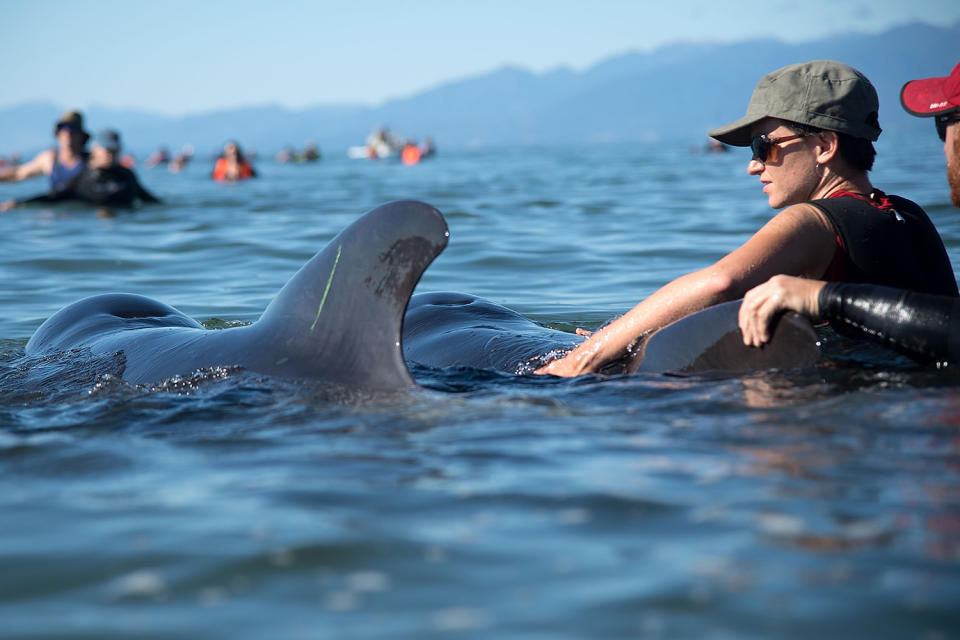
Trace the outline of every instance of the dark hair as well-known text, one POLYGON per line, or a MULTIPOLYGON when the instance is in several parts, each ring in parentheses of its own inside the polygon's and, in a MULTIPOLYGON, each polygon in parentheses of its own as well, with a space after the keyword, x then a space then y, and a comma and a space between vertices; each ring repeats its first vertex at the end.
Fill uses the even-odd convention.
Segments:
MULTIPOLYGON (((238 164, 242 164, 246 161, 244 154, 240 145, 236 140, 231 139, 224 142, 224 148, 228 145, 233 144, 237 151, 237 160, 238 164)), ((220 157, 225 157, 225 148, 224 151, 220 153, 220 157)))
MULTIPOLYGON (((838 153, 845 162, 856 169, 866 172, 872 169, 876 155, 876 151, 871 141, 863 138, 858 138, 845 133, 835 132, 838 137, 838 153)), ((794 133, 806 135, 818 135, 823 129, 804 124, 786 121, 785 126, 794 133)))

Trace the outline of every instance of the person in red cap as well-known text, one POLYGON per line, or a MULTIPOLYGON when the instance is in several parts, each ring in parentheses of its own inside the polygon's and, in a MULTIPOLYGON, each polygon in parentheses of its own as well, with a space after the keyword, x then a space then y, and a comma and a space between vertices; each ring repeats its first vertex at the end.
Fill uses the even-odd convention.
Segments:
POLYGON ((907 112, 920 117, 933 117, 938 135, 945 144, 944 149, 946 157, 948 182, 951 188, 951 200, 955 206, 960 207, 960 125, 960 63, 957 63, 949 76, 915 80, 907 83, 901 90, 901 103, 907 112))
MULTIPOLYGON (((773 322, 778 315, 789 310, 828 321, 840 331, 879 342, 918 361, 944 363, 960 361, 960 298, 953 296, 935 296, 902 289, 815 280, 779 275, 748 292, 740 309, 739 322, 745 345, 760 346, 769 340, 773 322)), ((919 117, 933 117, 938 135, 943 142, 951 201, 960 208, 960 64, 956 64, 949 76, 920 79, 907 82, 901 90, 901 103, 906 112, 919 117)))
POLYGON ((872 186, 868 175, 876 154, 873 144, 881 133, 878 115, 879 101, 872 83, 857 69, 833 60, 816 60, 787 66, 767 74, 757 83, 744 116, 708 134, 723 143, 753 150, 747 173, 758 178, 771 208, 783 209, 741 246, 713 264, 670 281, 623 315, 599 330, 564 357, 539 368, 536 372, 570 377, 599 370, 627 359, 628 366, 636 364, 636 346, 648 333, 710 306, 740 298, 748 291, 778 274, 892 286, 945 295, 958 295, 956 279, 941 238, 923 209, 906 198, 886 194, 872 186))

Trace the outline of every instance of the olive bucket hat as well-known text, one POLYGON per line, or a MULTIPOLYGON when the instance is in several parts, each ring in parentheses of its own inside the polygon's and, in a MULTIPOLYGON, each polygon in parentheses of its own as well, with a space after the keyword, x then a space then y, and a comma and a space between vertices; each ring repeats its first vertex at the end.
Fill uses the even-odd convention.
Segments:
POLYGON ((81 113, 77 111, 71 110, 65 112, 57 122, 54 131, 54 136, 63 128, 69 128, 78 132, 83 135, 85 139, 89 139, 89 134, 84 130, 83 123, 83 117, 81 113))
POLYGON ((725 126, 710 131, 708 135, 732 146, 749 146, 751 141, 751 127, 768 116, 845 134, 876 142, 881 132, 878 120, 879 101, 875 88, 862 73, 845 64, 829 60, 816 60, 787 66, 766 75, 758 83, 753 93, 745 116, 725 126))

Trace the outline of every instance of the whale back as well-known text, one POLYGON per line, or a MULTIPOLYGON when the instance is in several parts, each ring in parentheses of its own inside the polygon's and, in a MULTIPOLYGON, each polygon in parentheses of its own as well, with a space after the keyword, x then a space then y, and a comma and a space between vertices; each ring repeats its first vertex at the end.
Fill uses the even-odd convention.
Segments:
POLYGON ((66 350, 80 346, 100 337, 106 332, 163 326, 202 329, 201 325, 175 308, 147 297, 134 294, 110 293, 87 297, 65 307, 46 320, 34 333, 25 346, 25 354, 32 355, 66 350))
POLYGON ((583 341, 583 337, 542 326, 514 311, 485 299, 471 295, 449 292, 431 292, 412 296, 403 324, 403 347, 405 357, 412 362, 431 367, 461 366, 496 370, 512 373, 529 373, 540 365, 544 356, 571 349, 583 341))
MULTIPOLYGON (((433 367, 462 366, 491 369, 513 373, 527 373, 554 354, 570 350, 582 341, 583 337, 544 327, 511 310, 484 299, 453 293, 430 293, 414 296, 410 302, 404 327, 404 351, 407 358, 419 364, 433 367)), ((744 346, 737 322, 740 300, 708 308, 681 319, 652 334, 634 350, 604 367, 599 373, 615 375, 639 371, 649 373, 743 372, 767 369, 790 369, 810 366, 818 361, 820 354, 817 335, 808 320, 796 314, 787 314, 781 317, 768 344, 761 348, 744 346)))

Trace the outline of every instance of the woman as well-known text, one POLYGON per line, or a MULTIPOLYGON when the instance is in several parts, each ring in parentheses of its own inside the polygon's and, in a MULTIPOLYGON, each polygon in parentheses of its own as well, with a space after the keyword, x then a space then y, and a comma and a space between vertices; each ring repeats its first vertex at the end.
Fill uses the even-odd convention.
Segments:
MULTIPOLYGON (((88 158, 86 146, 90 136, 84 129, 82 114, 76 111, 68 111, 56 122, 54 133, 57 143, 57 148, 42 151, 31 160, 23 164, 0 169, 0 182, 16 182, 43 175, 50 176, 50 193, 54 194, 67 188, 74 179, 85 170, 88 158)), ((4 203, 7 208, 16 203, 4 203)))
MULTIPOLYGON (((829 321, 839 330, 869 338, 920 361, 955 362, 960 358, 960 298, 925 294, 904 290, 861 284, 840 284, 779 275, 748 291, 739 310, 739 323, 745 345, 760 346, 769 340, 772 321, 779 313, 788 310, 829 321)), ((905 84, 900 93, 901 104, 911 115, 934 118, 938 135, 943 142, 951 201, 960 208, 960 63, 949 76, 914 80, 905 84)))
POLYGON ((713 137, 732 146, 749 146, 754 151, 746 172, 759 178, 771 207, 782 210, 744 244, 711 266, 675 279, 597 332, 566 356, 536 371, 568 377, 595 371, 629 355, 639 339, 652 331, 709 306, 741 297, 751 288, 778 274, 895 286, 940 295, 957 295, 956 281, 942 241, 923 210, 913 202, 875 190, 868 177, 876 153, 872 144, 880 135, 877 94, 869 80, 858 71, 840 62, 821 60, 787 66, 763 77, 754 91, 745 116, 709 133, 713 137))
POLYGON ((256 176, 256 172, 245 158, 239 146, 236 142, 230 141, 225 144, 223 154, 217 161, 212 176, 214 180, 221 181, 236 181, 248 179, 256 176))

